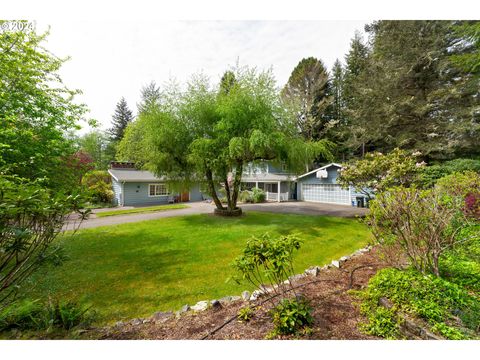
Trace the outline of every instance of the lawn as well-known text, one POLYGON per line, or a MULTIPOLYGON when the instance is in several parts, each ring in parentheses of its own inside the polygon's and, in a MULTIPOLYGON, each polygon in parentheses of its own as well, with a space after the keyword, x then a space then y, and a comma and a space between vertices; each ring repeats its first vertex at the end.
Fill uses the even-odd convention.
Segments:
POLYGON ((179 209, 189 208, 189 206, 182 204, 173 204, 169 205, 162 205, 147 207, 141 207, 132 209, 120 210, 112 210, 95 213, 96 217, 102 217, 119 215, 128 214, 141 213, 154 212, 170 210, 179 209))
POLYGON ((63 247, 66 260, 61 266, 46 265, 36 273, 23 288, 23 296, 44 299, 50 297, 80 299, 88 303, 97 311, 99 323, 150 315, 156 311, 176 310, 185 304, 193 304, 197 301, 218 298, 228 295, 238 295, 250 286, 226 280, 232 276, 231 262, 240 254, 246 242, 251 236, 265 233, 278 234, 298 233, 304 240, 295 262, 296 271, 300 272, 312 265, 322 265, 364 246, 368 241, 370 234, 365 226, 355 219, 270 213, 249 212, 240 218, 222 218, 211 215, 194 215, 177 217, 82 230, 71 236, 63 236, 59 241, 63 247))

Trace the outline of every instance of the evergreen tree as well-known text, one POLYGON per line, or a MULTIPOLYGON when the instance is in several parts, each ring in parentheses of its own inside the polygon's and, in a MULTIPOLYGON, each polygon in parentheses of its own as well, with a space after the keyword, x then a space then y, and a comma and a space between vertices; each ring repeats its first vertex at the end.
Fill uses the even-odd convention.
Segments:
POLYGON ((108 130, 108 132, 112 140, 116 142, 122 139, 126 128, 129 123, 133 121, 132 111, 128 108, 128 104, 123 96, 120 101, 117 103, 114 115, 112 117, 112 128, 108 130))
POLYGON ((296 112, 298 130, 306 140, 314 140, 319 138, 326 125, 324 115, 331 99, 328 95, 329 89, 328 73, 322 61, 313 57, 309 57, 301 60, 292 73, 287 83, 282 91, 282 99, 296 112))
POLYGON ((142 114, 154 106, 159 106, 161 99, 161 92, 160 88, 156 85, 155 81, 152 81, 147 85, 141 88, 141 102, 137 104, 138 114, 142 114))

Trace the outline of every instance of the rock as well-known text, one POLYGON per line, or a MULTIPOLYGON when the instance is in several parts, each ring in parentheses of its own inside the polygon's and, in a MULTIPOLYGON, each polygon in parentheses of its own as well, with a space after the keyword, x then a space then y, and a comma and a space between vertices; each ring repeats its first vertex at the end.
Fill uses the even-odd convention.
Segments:
POLYGON ((340 262, 337 260, 332 260, 331 265, 332 265, 337 268, 340 268, 340 262))
POLYGON ((209 302, 207 301, 200 301, 191 307, 192 310, 197 312, 198 311, 203 311, 207 309, 209 304, 209 302))
POLYGON ((242 299, 241 296, 232 296, 231 298, 231 302, 233 302, 238 301, 242 299))
POLYGON ((289 278, 291 282, 297 281, 305 277, 307 275, 303 274, 297 274, 293 276, 292 276, 289 278))
POLYGON ((312 276, 316 276, 318 275, 320 271, 320 267, 316 266, 305 270, 305 274, 312 276))
POLYGON ((115 327, 121 327, 125 324, 124 323, 123 321, 119 321, 115 323, 115 327))
POLYGON ((222 307, 222 306, 219 300, 212 300, 210 303, 212 307, 212 308, 217 309, 222 307))
POLYGON ((259 296, 263 294, 262 290, 255 290, 252 294, 249 299, 250 301, 254 301, 258 299, 259 296))
POLYGON ((188 305, 183 305, 181 309, 179 311, 180 313, 184 313, 189 311, 190 310, 190 306, 187 304, 188 305))
POLYGON ((384 307, 388 309, 390 309, 394 306, 393 305, 387 298, 383 297, 381 297, 378 301, 378 303, 379 305, 384 307))
POLYGON ((152 320, 156 323, 163 323, 165 322, 173 316, 173 312, 157 312, 152 316, 152 320))
POLYGON ((133 319, 131 322, 131 323, 133 326, 137 326, 143 324, 143 319, 137 318, 138 319, 133 319))
POLYGON ((242 292, 241 296, 244 301, 248 301, 250 298, 250 292, 246 291, 242 292))

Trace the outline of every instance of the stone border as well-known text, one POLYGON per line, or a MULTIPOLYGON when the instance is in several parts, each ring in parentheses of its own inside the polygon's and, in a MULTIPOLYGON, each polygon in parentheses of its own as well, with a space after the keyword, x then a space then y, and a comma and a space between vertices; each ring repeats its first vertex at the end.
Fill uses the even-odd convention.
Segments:
POLYGON ((219 216, 230 217, 241 216, 242 214, 242 209, 239 207, 237 207, 237 208, 233 210, 223 209, 214 208, 214 214, 219 216))
MULTIPOLYGON (((187 304, 180 309, 174 312, 157 312, 148 318, 137 318, 126 322, 120 321, 115 324, 114 327, 121 327, 129 324, 135 326, 146 323, 151 323, 160 324, 165 322, 174 317, 178 318, 190 311, 197 312, 201 312, 211 308, 219 308, 230 303, 239 301, 248 302, 256 301, 257 299, 274 291, 274 287, 270 286, 263 286, 259 289, 255 290, 251 293, 246 290, 242 292, 241 296, 226 296, 219 299, 209 300, 202 300, 191 306, 187 304)), ((291 276, 285 283, 294 282, 306 277, 311 276, 316 277, 323 271, 332 268, 340 268, 346 262, 355 257, 362 255, 371 251, 372 246, 368 245, 347 256, 343 256, 337 260, 332 260, 330 264, 322 266, 311 266, 302 273, 291 276)))

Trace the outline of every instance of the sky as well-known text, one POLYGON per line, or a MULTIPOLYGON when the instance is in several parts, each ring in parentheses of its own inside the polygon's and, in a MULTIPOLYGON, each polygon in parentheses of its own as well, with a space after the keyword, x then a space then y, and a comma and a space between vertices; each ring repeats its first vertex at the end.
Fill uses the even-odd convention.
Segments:
MULTIPOLYGON (((71 89, 80 89, 83 93, 77 100, 87 104, 91 112, 86 116, 97 120, 101 129, 109 128, 114 109, 121 97, 125 97, 130 108, 136 113, 136 105, 140 100, 140 89, 153 80, 160 85, 173 78, 182 84, 194 73, 202 72, 210 77, 213 83, 218 82, 225 70, 236 64, 252 66, 262 69, 272 68, 278 87, 284 86, 294 68, 302 58, 311 56, 320 58, 329 70, 337 58, 343 60, 356 30, 362 32, 367 21, 159 21, 121 20, 68 21, 37 21, 37 29, 42 30, 50 26, 50 34, 45 45, 48 50, 60 57, 70 56, 59 72, 66 86, 71 89)), ((90 130, 85 123, 81 133, 90 130)))

